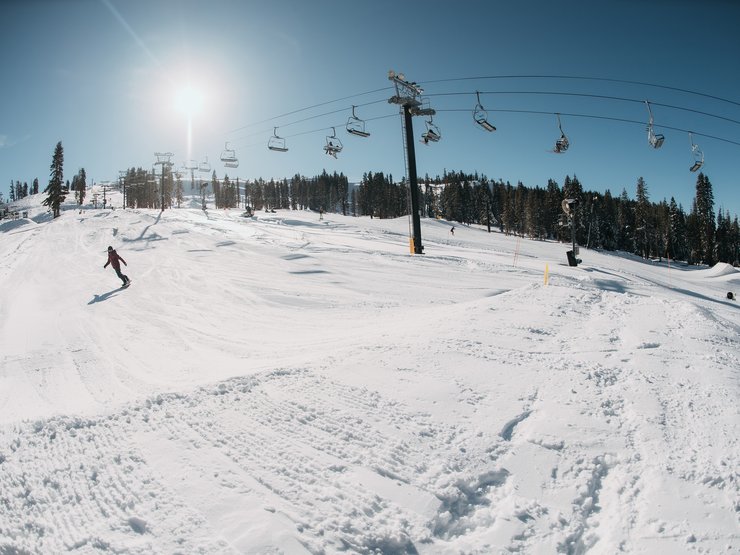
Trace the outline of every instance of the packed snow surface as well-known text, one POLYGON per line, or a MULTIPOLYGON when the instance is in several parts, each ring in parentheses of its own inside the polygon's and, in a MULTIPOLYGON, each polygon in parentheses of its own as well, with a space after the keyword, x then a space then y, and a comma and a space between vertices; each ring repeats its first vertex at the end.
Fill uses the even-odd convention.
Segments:
POLYGON ((726 293, 740 291, 740 273, 730 266, 696 267, 581 249, 582 265, 568 267, 565 244, 521 239, 458 224, 422 219, 423 256, 408 253, 409 222, 287 210, 244 217, 241 211, 77 209, 70 205, 53 221, 31 196, 26 219, 0 222, 0 553, 568 553, 737 553, 740 549, 739 434, 740 308, 726 293), (123 291, 112 268, 103 269, 108 244, 119 250, 133 284, 123 291))

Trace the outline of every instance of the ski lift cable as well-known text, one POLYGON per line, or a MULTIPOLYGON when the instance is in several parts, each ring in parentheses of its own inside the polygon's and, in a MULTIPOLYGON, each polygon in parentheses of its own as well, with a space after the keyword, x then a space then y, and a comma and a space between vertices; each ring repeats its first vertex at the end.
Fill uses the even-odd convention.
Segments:
MULTIPOLYGON (((467 81, 497 79, 560 79, 590 81, 598 81, 614 83, 620 83, 665 89, 708 98, 740 106, 740 102, 697 91, 653 83, 623 79, 615 79, 600 77, 590 77, 574 75, 486 75, 474 77, 461 77, 420 81, 420 83, 447 83, 459 81, 467 81)), ((394 87, 382 87, 376 89, 314 104, 262 120, 247 124, 230 131, 232 133, 263 123, 337 102, 370 94, 391 90, 394 87)), ((361 103, 356 106, 363 106, 361 103)), ((657 106, 657 103, 652 103, 657 106)))
MULTIPOLYGON (((604 95, 555 91, 473 91, 479 98, 479 94, 521 94, 567 96, 603 99, 637 103, 644 103, 643 99, 628 98, 608 95, 604 95)), ((723 116, 680 106, 650 101, 652 105, 672 109, 689 112, 726 121, 740 125, 740 121, 723 116)), ((239 128, 235 131, 260 123, 269 121, 293 114, 353 97, 387 90, 387 87, 322 103, 270 118, 239 128)), ((339 109, 285 123, 279 127, 285 127, 350 110, 349 106, 339 109)), ((474 93, 468 92, 451 92, 447 93, 436 93, 425 95, 430 97, 435 96, 466 96, 474 93)), ((371 101, 355 105, 355 107, 363 107, 388 102, 384 97, 383 99, 371 101)), ((263 130, 235 139, 239 141, 254 136, 263 135, 270 130, 263 130)), ((452 79, 447 81, 465 80, 477 78, 463 78, 461 79, 452 79)), ((632 82, 636 84, 643 84, 638 82, 632 82)), ((494 112, 498 110, 489 110, 494 112)))
MULTIPOLYGON (((713 95, 691 90, 652 83, 637 81, 606 78, 563 75, 495 75, 491 76, 464 77, 423 81, 422 83, 438 83, 477 80, 502 79, 553 79, 584 80, 621 83, 666 89, 709 98, 740 106, 740 102, 734 101, 713 95)), ((383 87, 305 107, 242 126, 229 132, 233 133, 263 123, 344 100, 355 98, 361 96, 389 90, 393 87, 383 87)), ((600 98, 634 102, 644 102, 640 100, 591 94, 535 91, 489 91, 482 94, 545 94, 578 96, 600 98)), ((724 120, 730 122, 740 124, 740 121, 710 113, 677 106, 652 102, 653 105, 692 112, 724 120)), ((349 108, 344 108, 335 111, 283 124, 281 128, 308 120, 344 111, 349 108)), ((438 93, 427 96, 462 95, 471 93, 438 93)), ((384 99, 356 105, 360 107, 387 101, 384 99)), ((239 140, 268 132, 264 130, 238 139, 239 140)))
MULTIPOLYGON (((333 128, 342 127, 343 123, 324 127, 307 131, 286 135, 281 135, 280 138, 286 139, 312 134, 324 133, 333 128)), ((364 119, 365 122, 398 117, 397 113, 391 114, 364 119)), ((257 143, 252 143, 240 148, 245 149, 256 147, 264 147, 264 142, 257 143)))
MULTIPOLYGON (((644 126, 646 122, 642 121, 613 117, 588 114, 557 112, 562 116, 586 118, 615 121, 627 123, 637 124, 644 126)), ((530 110, 512 109, 491 109, 492 112, 511 113, 519 113, 543 115, 556 115, 556 112, 530 110)), ((692 131, 694 135, 708 138, 735 145, 740 146, 740 142, 700 132, 692 131)), ((689 132, 689 130, 660 124, 659 128, 682 132, 689 132)), ((437 109, 436 112, 469 112, 469 109, 437 109)))
MULTIPOLYGON (((308 131, 300 132, 289 135, 285 135, 284 138, 289 138, 301 136, 310 134, 326 132, 330 129, 333 129, 337 127, 342 127, 343 124, 339 123, 341 124, 327 126, 320 128, 308 131)), ((365 119, 364 121, 371 121, 389 118, 398 116, 398 113, 392 114, 370 118, 365 119)))
MULTIPOLYGON (((281 128, 301 123, 322 117, 344 112, 352 109, 347 107, 335 110, 293 121, 280 125, 281 128)), ((263 135, 269 131, 269 129, 265 129, 263 130, 254 132, 232 140, 233 143, 250 137, 263 135)), ((354 107, 362 107, 380 103, 387 104, 387 99, 372 101, 361 104, 354 105, 354 107)), ((370 121, 366 117, 363 121, 370 121)))
MULTIPOLYGON (((582 93, 576 93, 553 91, 475 91, 475 94, 519 94, 542 95, 567 96, 612 100, 644 104, 646 100, 605 95, 582 93)), ((715 118, 740 125, 740 120, 736 120, 731 118, 703 111, 685 107, 650 101, 651 105, 688 112, 715 118)), ((426 95, 430 97, 441 96, 466 96, 472 94, 471 92, 451 92, 447 93, 435 93, 426 95)))
MULTIPOLYGON (((563 116, 603 120, 634 124, 644 126, 644 121, 590 114, 558 112, 563 116)), ((488 111, 500 113, 518 113, 540 115, 556 115, 556 112, 515 109, 492 109, 488 111)), ((691 131, 695 136, 699 136, 718 141, 740 146, 740 142, 725 138, 705 133, 695 131, 691 131)), ((341 124, 333 126, 328 126, 316 129, 282 136, 285 138, 291 138, 300 136, 325 132, 333 127, 341 127, 341 124)), ((364 119, 366 122, 398 117, 396 113, 364 119)), ((681 132, 689 132, 689 130, 665 125, 661 125, 657 128, 681 132)), ((436 112, 469 112, 468 108, 463 109, 437 109, 436 112)), ((242 148, 249 148, 263 146, 263 143, 253 143, 242 148)))
MULTIPOLYGON (((503 113, 516 113, 542 115, 555 115, 558 113, 563 116, 614 121, 639 125, 644 126, 645 122, 641 120, 637 120, 592 114, 557 112, 517 109, 489 109, 488 112, 503 113)), ((330 125, 319 128, 287 135, 282 135, 283 138, 290 138, 319 133, 323 133, 334 127, 342 127, 341 123, 333 125, 330 125)), ((735 145, 740 147, 740 142, 710 134, 700 132, 692 131, 694 135, 735 145)), ((395 113, 363 119, 367 122, 397 117, 398 113, 395 113)), ((682 132, 690 132, 687 129, 665 125, 659 125, 655 128, 665 129, 682 132)), ((436 109, 436 112, 470 112, 469 108, 459 109, 452 108, 450 109, 436 109)), ((263 146, 263 143, 254 143, 241 148, 247 148, 263 146)), ((328 115, 345 111, 348 109, 341 109, 326 114, 328 115)), ((651 106, 660 105, 651 101, 651 106)), ((259 133, 262 135, 269 130, 259 133)), ((258 134, 249 134, 250 137, 258 134)), ((372 102, 364 105, 378 103, 372 102)))
POLYGON ((740 102, 701 92, 682 88, 652 83, 638 81, 608 78, 565 75, 495 75, 491 76, 483 76, 439 79, 435 80, 419 81, 420 84, 428 84, 449 82, 479 80, 500 79, 552 79, 575 80, 586 80, 627 84, 645 86, 664 89, 709 98, 738 106, 740 106, 740 102))
MULTIPOLYGON (((229 131, 230 134, 250 127, 278 119, 323 106, 342 101, 362 96, 392 89, 394 87, 384 87, 372 90, 347 96, 298 109, 275 116, 266 119, 251 123, 245 125, 229 131)), ((290 124, 283 124, 279 127, 284 127, 290 124)), ((362 106, 358 104, 357 106, 362 106)))

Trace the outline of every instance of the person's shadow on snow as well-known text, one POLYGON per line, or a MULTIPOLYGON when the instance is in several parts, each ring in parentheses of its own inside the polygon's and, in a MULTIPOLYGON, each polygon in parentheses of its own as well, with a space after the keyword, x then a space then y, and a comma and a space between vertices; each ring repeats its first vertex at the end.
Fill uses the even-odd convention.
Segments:
POLYGON ((94 297, 88 304, 89 305, 107 300, 113 296, 118 292, 122 290, 122 288, 117 288, 110 291, 100 295, 95 294, 94 297))

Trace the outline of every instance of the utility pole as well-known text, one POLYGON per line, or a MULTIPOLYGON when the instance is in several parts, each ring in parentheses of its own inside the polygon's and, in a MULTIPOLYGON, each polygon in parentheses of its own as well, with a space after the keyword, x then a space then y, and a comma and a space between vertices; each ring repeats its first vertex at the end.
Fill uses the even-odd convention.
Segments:
POLYGON ((161 165, 161 211, 163 212, 165 209, 165 184, 164 180, 165 174, 165 165, 169 170, 172 166, 171 158, 175 155, 171 153, 155 153, 155 157, 158 159, 155 165, 161 165))
POLYGON ((395 84, 396 95, 390 98, 387 102, 400 105, 403 111, 410 191, 413 228, 413 240, 414 254, 423 254, 419 209, 418 184, 413 133, 413 116, 433 116, 436 112, 430 108, 422 108, 421 103, 418 99, 424 91, 416 83, 406 81, 405 76, 390 69, 387 78, 395 84))

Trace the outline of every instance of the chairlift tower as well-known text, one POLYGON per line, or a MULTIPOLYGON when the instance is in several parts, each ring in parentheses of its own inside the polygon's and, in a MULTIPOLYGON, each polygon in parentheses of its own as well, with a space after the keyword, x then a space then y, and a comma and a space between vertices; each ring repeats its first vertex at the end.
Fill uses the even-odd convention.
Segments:
POLYGON ((106 208, 107 202, 107 193, 109 189, 108 185, 107 184, 103 184, 105 185, 102 185, 103 197, 103 208, 106 208))
POLYGON ((194 171, 198 169, 198 164, 195 160, 191 160, 185 165, 184 163, 183 168, 185 170, 189 170, 191 178, 191 192, 195 187, 194 175, 194 171))
POLYGON ((126 179, 127 171, 119 170, 119 185, 121 189, 123 196, 123 204, 122 208, 125 209, 126 207, 126 179))
POLYGON ((155 153, 155 157, 157 158, 157 162, 155 162, 155 165, 161 165, 161 211, 163 212, 165 208, 165 186, 164 181, 165 171, 165 167, 170 168, 173 166, 171 159, 175 154, 167 152, 169 153, 155 153))
POLYGON ((419 209, 418 188, 418 181, 416 168, 415 151, 413 136, 412 116, 432 116, 437 112, 430 108, 422 108, 422 104, 419 98, 424 91, 414 82, 408 82, 403 74, 397 74, 392 69, 388 73, 388 79, 394 83, 396 94, 387 101, 391 103, 400 105, 403 110, 407 157, 412 211, 413 233, 414 254, 423 254, 419 209))

